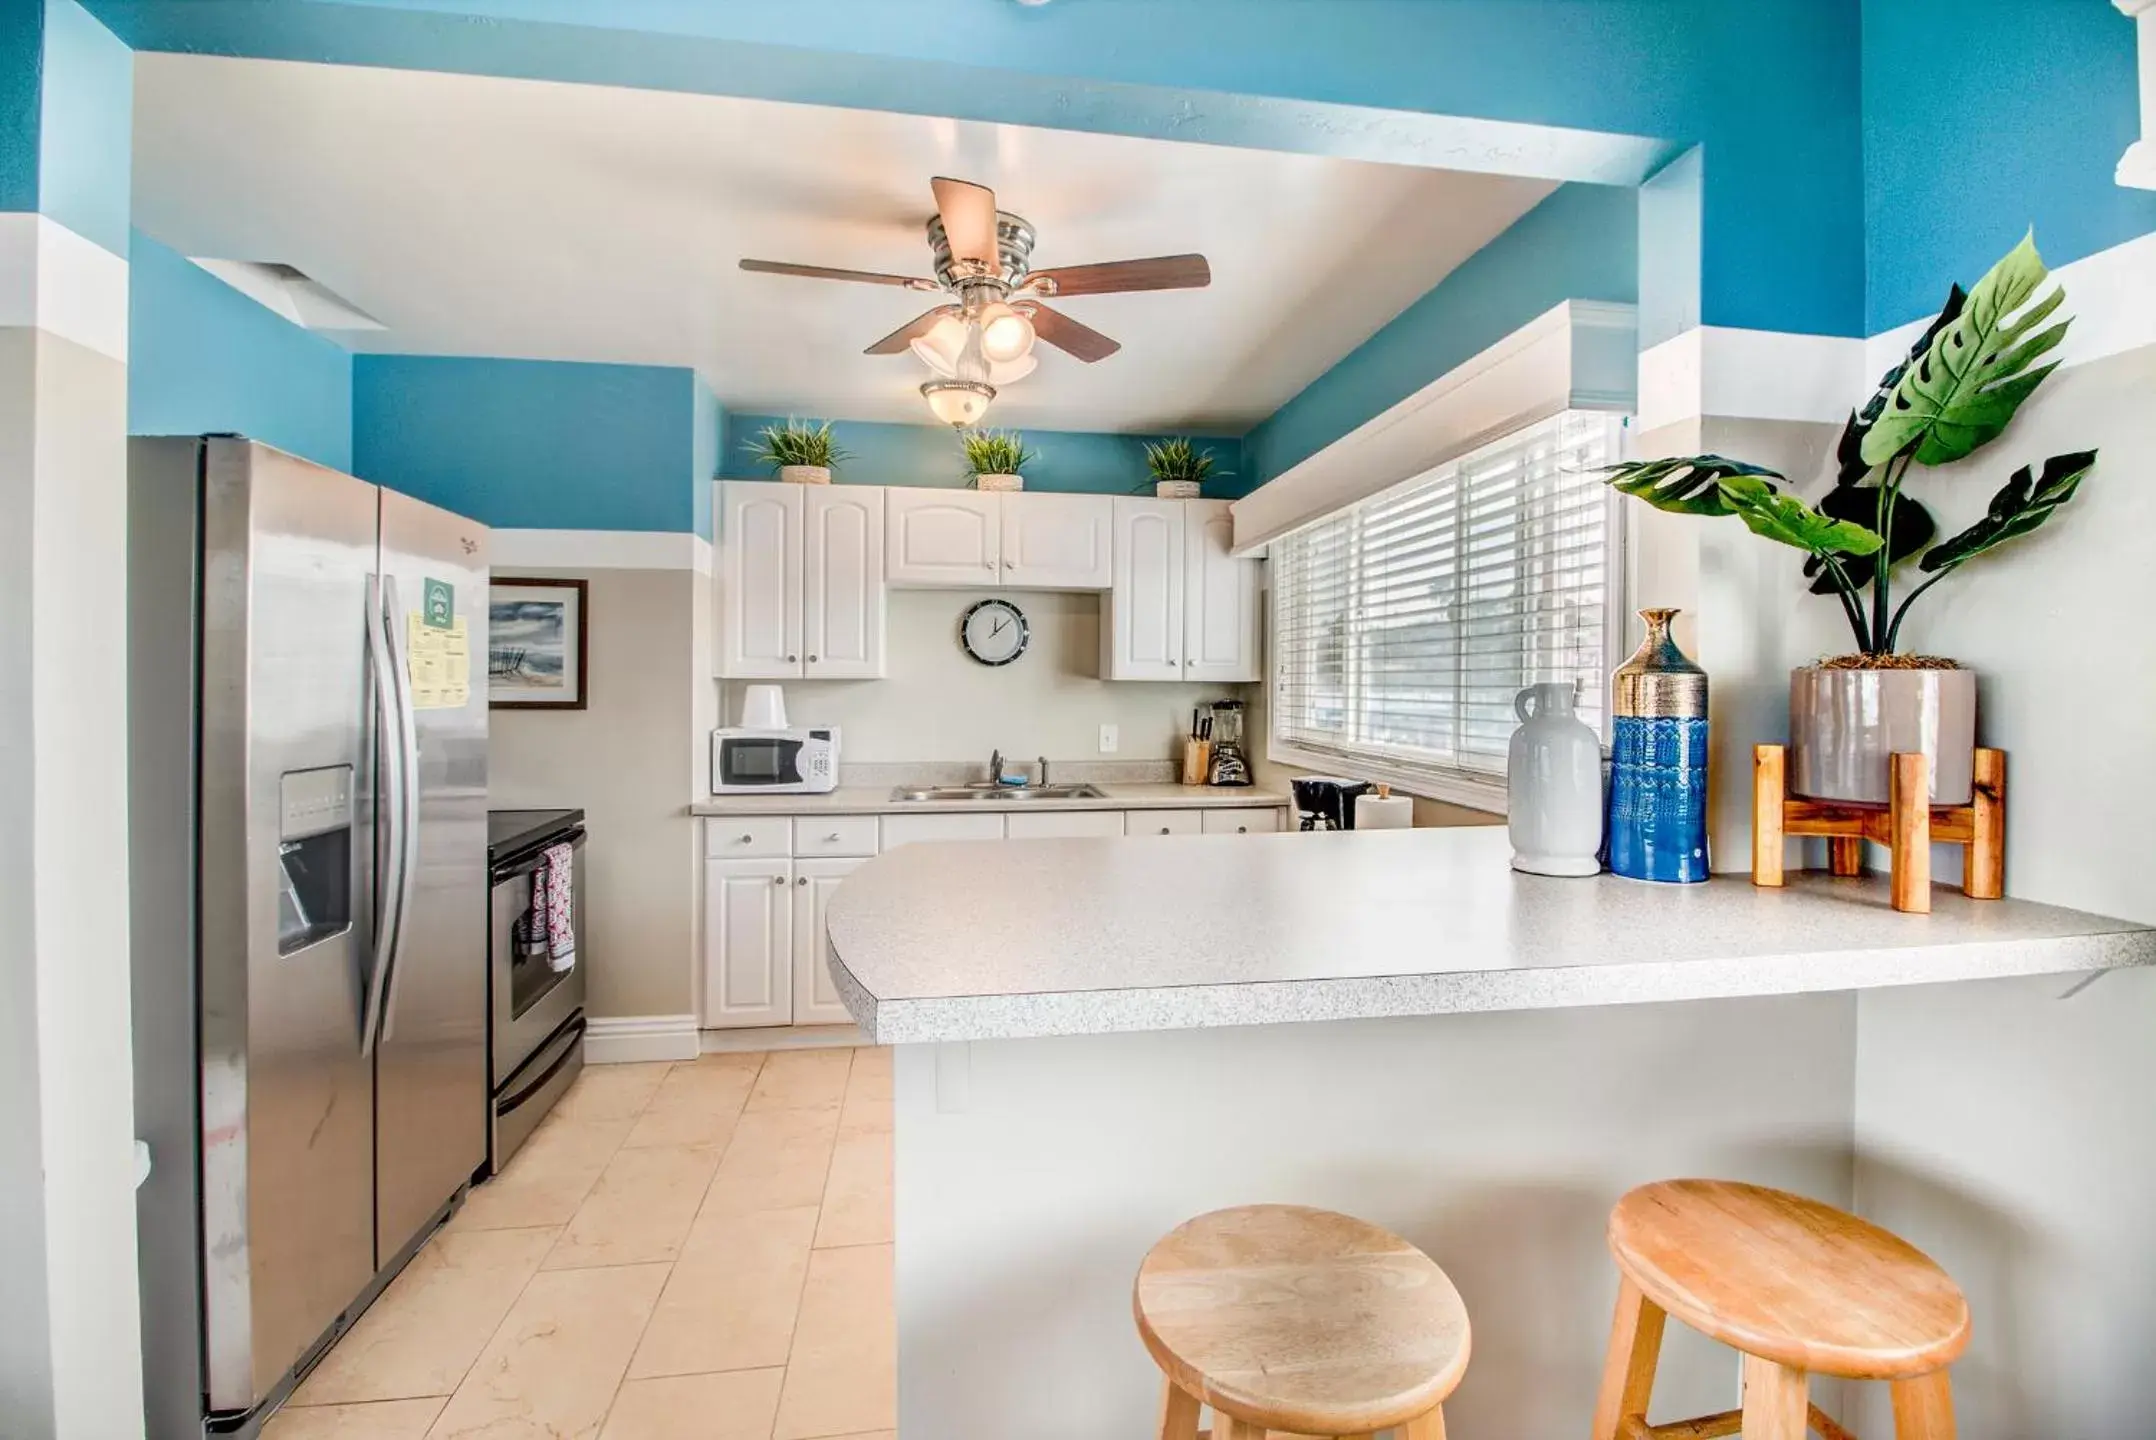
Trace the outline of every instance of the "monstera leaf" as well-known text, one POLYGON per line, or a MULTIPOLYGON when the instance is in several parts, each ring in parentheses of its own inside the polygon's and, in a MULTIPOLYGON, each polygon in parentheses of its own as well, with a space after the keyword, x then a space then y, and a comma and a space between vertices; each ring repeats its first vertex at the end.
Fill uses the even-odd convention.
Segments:
POLYGON ((1769 482, 1752 474, 1721 479, 1718 489, 1730 512, 1738 515, 1755 534, 1817 555, 1869 556, 1883 547, 1884 539, 1863 524, 1831 517, 1782 492, 1769 482))
POLYGON ((1720 481, 1732 477, 1767 477, 1783 479, 1779 472, 1711 454, 1633 462, 1612 467, 1606 472, 1609 484, 1666 512, 1720 517, 1734 512, 1720 492, 1720 481))
POLYGON ((2063 291, 2055 289, 2016 317, 2049 273, 2028 236, 1976 283, 1959 315, 1935 334, 1925 354, 1905 371, 1859 446, 1862 461, 1875 467, 1912 448, 1918 464, 1941 465, 1964 457, 2001 433, 2020 405, 2058 363, 2029 366, 2060 343, 2071 320, 2035 330, 2062 303, 2063 291))
POLYGON ((1922 571, 1935 572, 1951 569, 1989 550, 2041 527, 2059 507, 2069 501, 2096 461, 2096 450, 2057 455, 2045 461, 2041 475, 2033 478, 2030 467, 2020 467, 1991 499, 1986 515, 1963 531, 1932 548, 1919 564, 1922 571))
MULTIPOLYGON (((1922 551, 1938 533, 1935 519, 1923 504, 1905 492, 1898 496, 1890 521, 1884 550, 1870 555, 1850 555, 1841 565, 1849 580, 1860 587, 1871 582, 1881 552, 1886 556, 1890 569, 1922 551)), ((1839 486, 1822 498, 1817 508, 1827 516, 1876 528, 1880 490, 1869 486, 1839 486)), ((1812 593, 1823 595, 1834 593, 1838 586, 1821 558, 1815 555, 1804 563, 1804 573, 1813 578, 1812 593)))
POLYGON ((1858 485, 1874 467, 1862 457, 1863 443, 1907 370, 1928 351, 1939 332, 1961 315, 1968 297, 1959 284, 1953 284, 1944 305, 1903 358, 1882 376, 1873 394, 1860 411, 1852 409, 1837 447, 1838 473, 1836 483, 1839 488, 1858 485))

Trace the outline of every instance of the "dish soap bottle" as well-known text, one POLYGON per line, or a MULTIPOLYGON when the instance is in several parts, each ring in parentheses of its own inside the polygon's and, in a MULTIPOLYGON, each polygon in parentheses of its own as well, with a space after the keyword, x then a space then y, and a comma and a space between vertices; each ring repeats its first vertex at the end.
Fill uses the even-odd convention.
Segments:
POLYGON ((1530 685, 1515 696, 1514 709, 1521 722, 1508 747, 1508 827, 1513 848, 1512 869, 1553 876, 1591 876, 1599 873, 1603 823, 1602 753, 1598 735, 1575 714, 1575 687, 1568 682, 1530 685))
POLYGON ((1680 650, 1669 631, 1676 609, 1646 609, 1639 612, 1647 631, 1640 647, 1613 676, 1613 742, 1608 827, 1608 863, 1612 873, 1636 879, 1673 883, 1701 883, 1709 877, 1707 833, 1708 676, 1680 650))

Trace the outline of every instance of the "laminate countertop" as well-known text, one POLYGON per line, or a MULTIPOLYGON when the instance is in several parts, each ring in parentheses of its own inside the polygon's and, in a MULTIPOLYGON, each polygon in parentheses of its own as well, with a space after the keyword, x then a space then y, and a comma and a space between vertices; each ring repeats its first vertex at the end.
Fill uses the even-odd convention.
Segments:
POLYGON ((1098 798, 1012 799, 967 799, 940 801, 906 801, 893 799, 893 786, 845 787, 822 794, 763 794, 714 796, 689 805, 689 814, 700 816, 757 815, 954 813, 1066 810, 1112 810, 1286 807, 1290 802, 1286 794, 1257 787, 1190 786, 1168 783, 1098 784, 1104 795, 1098 798))
POLYGON ((2156 965, 2156 929, 2136 923, 2019 900, 1973 901, 1941 886, 1929 916, 1893 912, 1884 877, 1844 880, 1793 871, 1787 889, 1758 889, 1738 875, 1688 887, 1514 873, 1505 831, 1480 828, 907 845, 869 860, 832 894, 828 918, 833 977, 852 1015, 875 1044, 1065 1035, 1783 994, 2156 965))

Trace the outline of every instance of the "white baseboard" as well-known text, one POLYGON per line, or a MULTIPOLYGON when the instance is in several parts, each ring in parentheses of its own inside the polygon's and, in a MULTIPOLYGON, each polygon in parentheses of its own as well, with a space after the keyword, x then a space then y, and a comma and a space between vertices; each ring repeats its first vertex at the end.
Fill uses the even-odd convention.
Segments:
POLYGON ((865 1046, 870 1042, 857 1026, 850 1024, 833 1025, 751 1027, 702 1030, 701 1051, 706 1054, 865 1046))
POLYGON ((585 1061, 594 1064, 695 1059, 699 1052, 698 1017, 693 1014, 589 1018, 585 1038, 585 1061))

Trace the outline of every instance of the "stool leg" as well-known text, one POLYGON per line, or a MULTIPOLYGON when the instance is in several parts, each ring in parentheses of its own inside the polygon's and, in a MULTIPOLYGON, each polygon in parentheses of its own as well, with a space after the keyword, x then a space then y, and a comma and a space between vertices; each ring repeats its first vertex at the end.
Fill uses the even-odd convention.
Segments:
POLYGON ((1892 1383, 1890 1392, 1896 1428, 1896 1440, 1954 1440, 1956 1429, 1948 1371, 1942 1369, 1931 1374, 1892 1383))
POLYGON ((1624 1419, 1629 1416, 1644 1416, 1650 1400, 1666 1318, 1661 1308, 1647 1299, 1629 1277, 1622 1279, 1593 1427, 1593 1440, 1619 1440, 1624 1419))
POLYGON ((1215 1410, 1212 1440, 1268 1440, 1266 1432, 1258 1427, 1215 1410))
POLYGON ((1446 1440, 1442 1408, 1438 1407, 1412 1420, 1398 1430, 1399 1440, 1446 1440))
POLYGON ((1184 1391, 1171 1380, 1164 1380, 1164 1386, 1158 1435, 1160 1440, 1197 1440, 1200 1404, 1198 1400, 1184 1391))
POLYGON ((1742 1362, 1743 1388, 1742 1433, 1744 1440, 1806 1440, 1809 1413, 1808 1400, 1808 1377, 1804 1371, 1793 1369, 1747 1354, 1742 1362))

